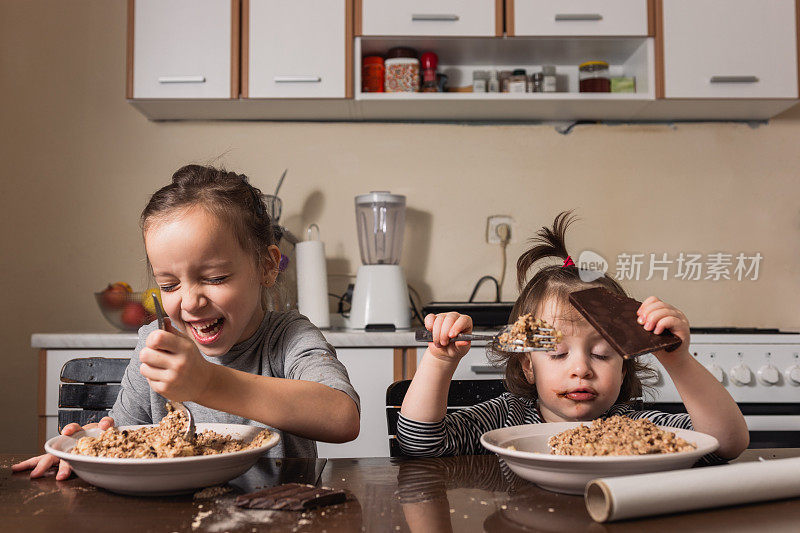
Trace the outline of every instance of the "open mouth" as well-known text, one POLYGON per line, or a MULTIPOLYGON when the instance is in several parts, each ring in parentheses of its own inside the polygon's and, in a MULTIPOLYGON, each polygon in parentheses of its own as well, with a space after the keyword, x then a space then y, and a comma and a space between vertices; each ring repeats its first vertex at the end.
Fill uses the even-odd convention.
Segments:
POLYGON ((189 322, 190 329, 195 339, 201 344, 207 345, 214 342, 219 336, 224 323, 224 317, 220 317, 213 320, 209 320, 189 322))
POLYGON ((597 397, 597 392, 590 388, 580 388, 560 393, 559 396, 575 401, 591 401, 597 397))

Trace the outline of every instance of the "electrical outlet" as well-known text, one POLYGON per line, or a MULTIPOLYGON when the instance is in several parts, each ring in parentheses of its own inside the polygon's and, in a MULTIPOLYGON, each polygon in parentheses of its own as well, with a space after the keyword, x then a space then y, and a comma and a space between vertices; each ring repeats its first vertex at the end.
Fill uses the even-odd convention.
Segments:
POLYGON ((513 240, 515 228, 513 217, 506 215, 494 215, 488 217, 487 221, 486 238, 487 243, 492 244, 500 244, 501 240, 497 230, 498 227, 503 224, 507 224, 511 230, 509 238, 509 241, 513 240))

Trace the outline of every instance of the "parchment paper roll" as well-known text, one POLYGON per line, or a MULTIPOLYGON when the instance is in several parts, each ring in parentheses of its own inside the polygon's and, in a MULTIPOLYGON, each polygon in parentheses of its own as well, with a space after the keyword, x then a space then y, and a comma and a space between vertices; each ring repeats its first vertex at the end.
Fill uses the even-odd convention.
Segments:
POLYGON ((656 473, 594 479, 588 483, 585 492, 585 501, 589 514, 595 521, 604 522, 646 516, 749 503, 800 496, 800 458, 789 458, 656 473))

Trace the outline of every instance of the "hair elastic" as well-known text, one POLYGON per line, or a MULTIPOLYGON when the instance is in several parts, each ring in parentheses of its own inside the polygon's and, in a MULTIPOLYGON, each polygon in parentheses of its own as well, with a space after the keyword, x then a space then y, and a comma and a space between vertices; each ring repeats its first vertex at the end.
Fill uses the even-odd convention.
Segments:
POLYGON ((571 258, 571 256, 568 256, 564 261, 563 265, 562 263, 562 268, 565 267, 571 266, 575 266, 575 264, 571 258))

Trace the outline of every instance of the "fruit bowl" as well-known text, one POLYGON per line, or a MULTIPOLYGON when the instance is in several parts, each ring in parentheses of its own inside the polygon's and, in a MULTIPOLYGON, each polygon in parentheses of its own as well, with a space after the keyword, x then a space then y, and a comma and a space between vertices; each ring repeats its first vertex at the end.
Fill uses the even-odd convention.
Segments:
POLYGON ((142 292, 136 292, 115 288, 115 284, 110 286, 106 290, 94 293, 98 305, 103 315, 113 326, 124 331, 137 331, 143 325, 156 320, 151 294, 155 292, 158 296, 158 291, 152 289, 142 292))

